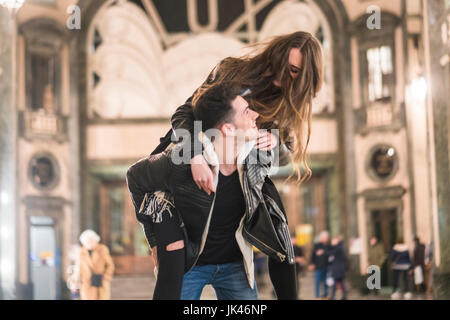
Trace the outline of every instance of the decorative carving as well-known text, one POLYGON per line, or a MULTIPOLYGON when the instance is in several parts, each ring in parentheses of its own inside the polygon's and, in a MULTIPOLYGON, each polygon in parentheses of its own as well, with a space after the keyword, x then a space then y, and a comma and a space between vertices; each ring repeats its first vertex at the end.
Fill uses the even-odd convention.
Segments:
POLYGON ((68 117, 60 116, 53 112, 49 112, 43 109, 36 111, 27 110, 19 112, 19 135, 30 141, 38 139, 41 140, 55 140, 59 142, 64 142, 68 140, 67 131, 68 121, 68 117))
POLYGON ((50 190, 54 188, 58 185, 60 178, 60 170, 58 162, 56 158, 51 154, 47 152, 39 152, 32 157, 29 163, 28 174, 29 179, 33 186, 39 190, 50 190))
POLYGON ((190 27, 193 32, 212 32, 217 29, 218 23, 219 17, 218 19, 219 14, 218 9, 218 0, 208 0, 208 25, 204 26, 200 25, 198 21, 198 12, 197 8, 198 0, 187 0, 188 22, 190 27))
POLYGON ((66 125, 67 119, 61 115, 61 86, 62 80, 61 57, 62 46, 67 39, 67 31, 55 21, 47 19, 34 19, 20 26, 20 31, 24 36, 26 44, 26 75, 27 105, 26 110, 19 113, 19 122, 21 129, 21 135, 29 140, 42 139, 54 139, 62 142, 67 140, 66 133, 66 125))
POLYGON ((313 3, 285 2, 276 5, 260 27, 256 26, 256 17, 271 1, 263 0, 259 1, 245 0, 243 7, 244 12, 227 26, 220 26, 222 32, 218 33, 218 14, 225 14, 218 10, 218 0, 209 0, 207 4, 209 17, 208 26, 202 26, 198 23, 197 0, 187 1, 188 16, 186 21, 190 32, 168 32, 161 17, 153 1, 142 0, 142 7, 127 1, 113 2, 102 8, 94 18, 89 31, 88 82, 88 117, 92 119, 122 119, 164 117, 170 117, 176 107, 184 102, 204 80, 215 65, 222 59, 228 56, 237 56, 246 52, 244 41, 252 42, 266 40, 275 35, 301 30, 308 31, 318 36, 322 40, 326 62, 325 83, 320 93, 313 103, 313 113, 329 114, 334 112, 334 91, 332 67, 331 32, 326 19, 313 3))
POLYGON ((398 171, 399 165, 399 161, 398 157, 397 152, 392 146, 386 145, 375 145, 370 151, 367 157, 366 162, 366 169, 370 177, 376 181, 381 182, 385 182, 392 179, 398 171))

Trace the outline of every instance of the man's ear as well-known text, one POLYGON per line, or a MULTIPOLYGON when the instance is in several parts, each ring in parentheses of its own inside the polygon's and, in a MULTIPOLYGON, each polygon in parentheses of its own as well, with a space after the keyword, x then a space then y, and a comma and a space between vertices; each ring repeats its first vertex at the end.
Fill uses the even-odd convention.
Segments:
POLYGON ((221 127, 221 131, 224 136, 233 136, 235 134, 235 130, 234 126, 230 123, 224 123, 221 127))

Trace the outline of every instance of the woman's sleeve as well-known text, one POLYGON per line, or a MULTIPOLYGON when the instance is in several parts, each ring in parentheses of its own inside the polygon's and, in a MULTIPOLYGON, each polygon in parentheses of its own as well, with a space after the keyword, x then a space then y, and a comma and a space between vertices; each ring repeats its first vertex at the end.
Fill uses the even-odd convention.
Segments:
POLYGON ((156 155, 152 155, 147 158, 142 159, 128 169, 126 178, 128 187, 135 210, 135 214, 137 219, 143 228, 150 247, 153 247, 157 245, 156 239, 153 233, 152 228, 151 218, 141 212, 147 193, 152 193, 156 191, 163 191, 169 189, 168 183, 171 167, 171 160, 167 153, 164 153, 156 155))
MULTIPOLYGON (((181 129, 186 130, 191 134, 192 149, 192 158, 202 153, 202 148, 194 148, 195 145, 201 146, 202 144, 194 134, 194 123, 195 119, 194 117, 192 101, 195 94, 199 89, 197 89, 191 97, 182 105, 177 108, 171 119, 172 129, 175 136, 175 141, 179 142, 178 141, 183 134, 177 133, 177 130, 181 129)), ((217 74, 218 68, 222 61, 212 70, 207 78, 200 88, 205 84, 209 84, 213 83, 217 74)))
POLYGON ((180 129, 185 129, 191 132, 192 131, 193 133, 194 123, 194 117, 192 103, 193 96, 191 96, 184 104, 177 108, 171 119, 172 128, 173 130, 180 129))
POLYGON ((105 260, 106 263, 104 277, 105 277, 107 281, 111 281, 114 273, 115 266, 111 256, 109 250, 106 246, 104 246, 104 250, 105 260))
POLYGON ((274 150, 275 156, 276 154, 273 166, 279 167, 288 165, 290 162, 291 152, 291 148, 290 150, 291 142, 289 141, 284 142, 286 143, 282 143, 281 139, 277 133, 273 132, 270 133, 274 134, 278 139, 278 143, 274 150))

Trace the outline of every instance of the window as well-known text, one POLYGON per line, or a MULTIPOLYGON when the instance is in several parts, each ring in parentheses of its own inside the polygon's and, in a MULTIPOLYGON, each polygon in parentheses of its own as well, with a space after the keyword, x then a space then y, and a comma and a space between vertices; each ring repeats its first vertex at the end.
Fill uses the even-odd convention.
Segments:
POLYGON ((393 72, 391 48, 388 46, 381 46, 379 47, 371 48, 366 51, 368 74, 367 91, 368 89, 368 99, 369 103, 380 101, 381 102, 387 102, 391 101, 391 93, 393 81, 393 72))
POLYGON ((30 75, 29 88, 31 101, 30 102, 30 106, 33 111, 44 110, 49 113, 54 113, 58 104, 55 98, 57 97, 56 72, 59 71, 55 69, 56 65, 56 56, 41 54, 33 52, 30 52, 30 75))

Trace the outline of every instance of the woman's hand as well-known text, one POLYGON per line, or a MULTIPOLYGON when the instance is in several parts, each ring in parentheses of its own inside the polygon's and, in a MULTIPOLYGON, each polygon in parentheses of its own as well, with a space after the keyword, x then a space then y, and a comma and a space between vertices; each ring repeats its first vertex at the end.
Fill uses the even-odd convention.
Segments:
POLYGON ((203 189, 209 196, 212 192, 216 192, 213 183, 213 173, 205 159, 202 155, 197 155, 191 159, 191 169, 193 178, 199 189, 203 189))
POLYGON ((273 150, 277 145, 278 143, 278 137, 277 137, 273 134, 269 132, 264 132, 264 133, 260 135, 258 139, 256 144, 256 148, 265 151, 273 150))

